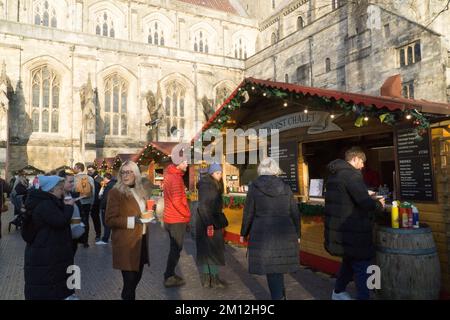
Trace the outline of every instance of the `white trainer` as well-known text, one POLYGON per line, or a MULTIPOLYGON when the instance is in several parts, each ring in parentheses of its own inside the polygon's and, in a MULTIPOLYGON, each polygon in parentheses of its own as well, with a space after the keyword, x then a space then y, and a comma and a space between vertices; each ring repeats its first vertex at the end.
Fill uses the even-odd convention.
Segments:
POLYGON ((333 290, 332 296, 332 300, 353 300, 350 295, 346 292, 337 293, 333 290))
POLYGON ((104 245, 109 244, 103 241, 98 241, 97 240, 96 245, 104 245))

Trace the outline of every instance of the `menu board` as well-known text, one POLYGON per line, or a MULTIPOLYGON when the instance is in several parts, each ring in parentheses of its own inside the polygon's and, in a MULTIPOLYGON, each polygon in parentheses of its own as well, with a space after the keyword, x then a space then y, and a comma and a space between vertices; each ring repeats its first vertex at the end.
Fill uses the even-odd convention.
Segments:
POLYGON ((399 196, 401 200, 426 201, 431 201, 435 200, 435 194, 433 177, 429 130, 423 135, 421 140, 416 139, 416 134, 413 128, 397 128, 395 136, 396 148, 399 189, 399 196))
POLYGON ((280 177, 290 186, 293 193, 299 193, 298 182, 298 147, 297 142, 293 141, 295 142, 280 143, 279 147, 269 147, 269 157, 278 157, 279 161, 279 165, 281 169, 284 173, 280 177))

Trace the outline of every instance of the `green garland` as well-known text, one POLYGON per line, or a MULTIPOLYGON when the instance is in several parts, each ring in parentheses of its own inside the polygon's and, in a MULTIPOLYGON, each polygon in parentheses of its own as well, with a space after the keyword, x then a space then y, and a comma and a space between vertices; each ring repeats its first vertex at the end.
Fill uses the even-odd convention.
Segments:
POLYGON ((244 207, 246 199, 246 197, 238 196, 234 196, 224 195, 223 198, 223 206, 227 208, 234 209, 241 209, 244 207))
POLYGON ((320 205, 313 205, 305 203, 299 203, 298 205, 301 216, 324 216, 324 206, 320 205))
MULTIPOLYGON (((357 127, 362 127, 368 124, 369 119, 377 119, 381 122, 392 126, 409 116, 415 127, 416 139, 421 139, 421 136, 425 134, 430 125, 428 119, 415 109, 407 110, 400 110, 390 111, 369 106, 357 105, 340 100, 334 102, 330 99, 325 97, 313 97, 318 102, 313 104, 315 107, 329 110, 336 106, 341 107, 346 116, 355 115, 355 120, 354 125, 357 127)), ((267 98, 275 97, 280 99, 280 103, 285 99, 289 97, 297 100, 306 97, 301 93, 291 93, 278 89, 248 82, 238 89, 237 93, 230 101, 219 113, 214 119, 208 129, 223 129, 226 124, 231 118, 231 113, 242 106, 248 98, 251 99, 251 95, 257 94, 262 95, 267 98)))

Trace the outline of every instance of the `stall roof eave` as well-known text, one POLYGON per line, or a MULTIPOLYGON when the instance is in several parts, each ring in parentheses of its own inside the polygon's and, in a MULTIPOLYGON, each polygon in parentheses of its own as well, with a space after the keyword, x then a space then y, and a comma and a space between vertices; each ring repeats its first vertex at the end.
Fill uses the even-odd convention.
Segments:
POLYGON ((380 96, 376 96, 364 94, 339 91, 335 90, 304 86, 287 83, 276 82, 251 78, 247 78, 246 81, 250 83, 258 84, 263 86, 275 88, 286 91, 327 98, 336 100, 342 100, 348 103, 353 103, 358 105, 373 106, 379 109, 386 108, 392 111, 396 110, 415 109, 425 113, 441 114, 450 115, 450 104, 441 103, 418 99, 407 99, 402 97, 380 96))
POLYGON ((202 132, 208 129, 220 113, 230 102, 237 94, 241 88, 249 84, 253 84, 265 87, 274 88, 287 92, 301 94, 309 96, 326 98, 337 101, 341 100, 347 103, 351 103, 368 107, 372 106, 378 109, 385 108, 390 111, 401 110, 399 111, 412 110, 416 110, 423 113, 437 115, 450 115, 450 104, 434 102, 423 100, 408 99, 400 97, 382 96, 378 96, 340 91, 321 88, 311 87, 287 83, 277 82, 266 80, 255 79, 250 77, 243 80, 241 83, 217 110, 213 116, 203 126, 200 132, 197 133, 192 140, 192 142, 200 137, 202 132))

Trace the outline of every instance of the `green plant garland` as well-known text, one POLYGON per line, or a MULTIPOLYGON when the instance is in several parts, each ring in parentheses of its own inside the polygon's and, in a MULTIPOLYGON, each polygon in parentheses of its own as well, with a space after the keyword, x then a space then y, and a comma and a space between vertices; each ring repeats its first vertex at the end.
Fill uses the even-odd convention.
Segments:
POLYGON ((241 209, 244 207, 246 199, 246 197, 238 196, 232 196, 224 195, 223 198, 223 205, 225 208, 236 209, 241 209))
POLYGON ((320 205, 313 205, 305 203, 299 203, 298 205, 301 216, 324 216, 324 206, 320 205))
MULTIPOLYGON (((416 139, 421 139, 421 136, 425 134, 430 125, 428 119, 418 111, 414 109, 402 111, 402 110, 389 111, 384 109, 380 109, 370 106, 357 105, 340 100, 334 102, 330 99, 325 97, 314 97, 315 100, 319 99, 317 105, 323 109, 330 110, 336 105, 343 109, 346 116, 355 115, 355 119, 354 126, 361 127, 367 125, 369 119, 377 119, 381 122, 392 126, 408 116, 410 116, 412 122, 415 127, 416 139)), ((231 113, 235 110, 240 108, 245 102, 247 98, 251 99, 251 95, 257 94, 262 95, 267 98, 275 97, 281 100, 290 96, 294 99, 300 99, 306 96, 301 93, 295 93, 291 94, 277 88, 272 88, 248 82, 239 89, 237 93, 230 101, 219 113, 214 119, 208 129, 223 129, 226 124, 231 118, 231 113)))

